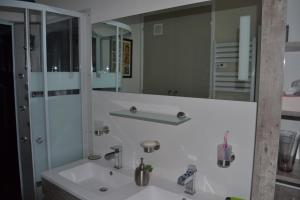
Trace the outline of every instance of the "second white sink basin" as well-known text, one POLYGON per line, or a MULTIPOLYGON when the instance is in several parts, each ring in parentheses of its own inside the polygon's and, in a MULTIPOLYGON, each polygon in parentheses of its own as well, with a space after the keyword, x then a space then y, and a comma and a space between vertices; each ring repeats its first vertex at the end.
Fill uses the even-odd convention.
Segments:
POLYGON ((132 178, 129 177, 120 173, 90 162, 88 162, 77 166, 60 172, 59 175, 81 186, 90 191, 105 195, 114 191, 122 186, 132 182, 132 178))
POLYGON ((188 198, 174 193, 157 187, 155 186, 147 186, 146 188, 140 191, 134 195, 126 199, 127 200, 192 200, 188 198))

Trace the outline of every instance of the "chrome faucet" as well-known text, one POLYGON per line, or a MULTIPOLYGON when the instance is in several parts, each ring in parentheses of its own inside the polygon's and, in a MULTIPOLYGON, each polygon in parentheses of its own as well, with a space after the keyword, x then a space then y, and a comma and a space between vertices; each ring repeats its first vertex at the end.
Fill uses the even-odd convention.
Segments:
POLYGON ((120 145, 116 145, 111 147, 110 148, 115 151, 105 154, 104 158, 107 160, 110 160, 115 159, 115 161, 114 168, 119 169, 123 168, 122 167, 122 146, 120 145))
POLYGON ((195 165, 189 165, 187 171, 182 175, 178 178, 177 183, 178 185, 185 186, 185 190, 184 192, 188 194, 193 195, 196 193, 195 186, 195 180, 197 169, 195 165))

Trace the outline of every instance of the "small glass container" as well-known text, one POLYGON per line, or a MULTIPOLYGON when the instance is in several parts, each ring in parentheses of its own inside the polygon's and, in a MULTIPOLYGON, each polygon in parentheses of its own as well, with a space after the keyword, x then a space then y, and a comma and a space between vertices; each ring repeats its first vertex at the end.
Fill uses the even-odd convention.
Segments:
POLYGON ((278 169, 285 172, 290 172, 293 170, 293 166, 295 161, 296 154, 299 144, 299 135, 295 132, 286 130, 282 130, 280 133, 279 149, 278 156, 278 169))

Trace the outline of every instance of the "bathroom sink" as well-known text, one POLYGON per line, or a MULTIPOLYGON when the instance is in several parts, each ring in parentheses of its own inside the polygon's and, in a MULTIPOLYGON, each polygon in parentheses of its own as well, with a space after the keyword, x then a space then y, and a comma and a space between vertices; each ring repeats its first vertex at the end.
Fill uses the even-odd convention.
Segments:
POLYGON ((159 188, 155 186, 149 186, 144 189, 140 191, 134 195, 126 199, 127 200, 166 200, 191 200, 191 199, 181 195, 176 194, 172 192, 159 188))
POLYGON ((67 179, 72 182, 77 184, 90 191, 96 192, 100 194, 106 194, 110 193, 114 191, 118 188, 132 182, 132 178, 129 177, 120 173, 90 162, 88 162, 77 166, 60 172, 59 175, 67 179))

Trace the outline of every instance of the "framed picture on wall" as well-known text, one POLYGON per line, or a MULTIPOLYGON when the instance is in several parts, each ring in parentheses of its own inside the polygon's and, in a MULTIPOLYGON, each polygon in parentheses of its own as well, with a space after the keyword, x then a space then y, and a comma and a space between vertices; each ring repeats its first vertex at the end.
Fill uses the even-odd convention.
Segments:
POLYGON ((132 40, 130 39, 123 39, 123 61, 122 70, 123 78, 132 78, 132 40))
MULTIPOLYGON (((121 59, 121 54, 123 57, 122 62, 121 69, 120 69, 123 75, 121 76, 124 78, 132 78, 132 45, 133 43, 131 39, 123 39, 123 52, 119 54, 120 56, 120 61, 121 59)), ((115 39, 111 39, 110 42, 110 64, 112 68, 113 72, 116 68, 116 41, 115 39)))

